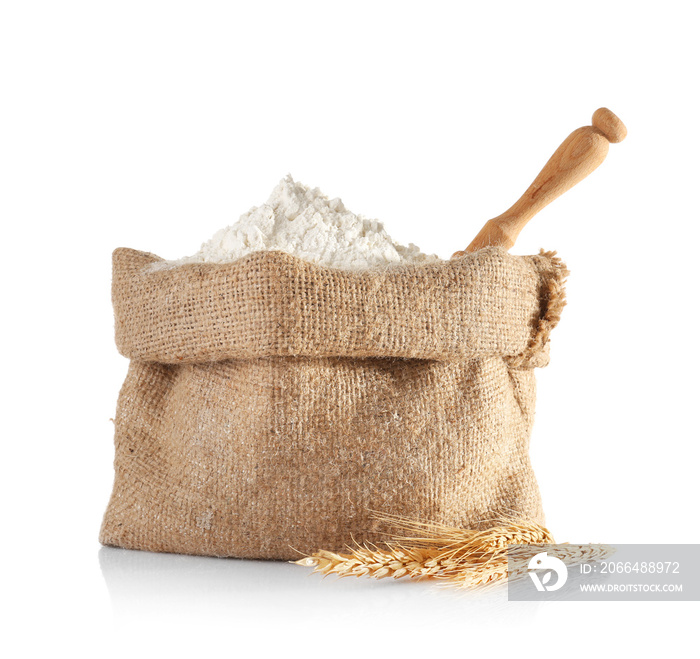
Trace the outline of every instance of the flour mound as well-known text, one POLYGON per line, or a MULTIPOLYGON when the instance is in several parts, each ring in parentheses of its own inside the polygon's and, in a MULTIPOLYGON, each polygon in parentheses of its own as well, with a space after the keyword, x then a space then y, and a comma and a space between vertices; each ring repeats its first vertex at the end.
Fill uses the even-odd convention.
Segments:
POLYGON ((361 269, 392 264, 429 262, 439 260, 437 256, 424 254, 412 243, 406 247, 394 243, 380 222, 366 219, 347 210, 339 198, 330 199, 317 188, 312 189, 294 180, 289 175, 276 186, 267 202, 242 215, 236 223, 217 232, 196 254, 173 261, 159 262, 158 269, 189 263, 222 263, 234 261, 253 252, 268 250, 280 250, 314 263, 344 269, 361 269))

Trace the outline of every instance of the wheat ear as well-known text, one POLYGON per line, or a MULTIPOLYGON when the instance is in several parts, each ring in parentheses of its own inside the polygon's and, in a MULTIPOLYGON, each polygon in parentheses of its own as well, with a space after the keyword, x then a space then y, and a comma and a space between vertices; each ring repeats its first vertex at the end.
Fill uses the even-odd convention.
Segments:
POLYGON ((397 516, 375 514, 374 517, 415 535, 394 536, 383 549, 365 544, 349 549, 349 553, 338 553, 322 550, 294 562, 299 565, 313 567, 316 572, 341 576, 365 576, 378 579, 390 577, 394 578, 433 579, 445 580, 464 588, 493 583, 507 577, 507 549, 510 544, 549 544, 555 541, 546 528, 531 521, 501 518, 495 526, 482 530, 465 529, 434 523, 417 522, 397 516))

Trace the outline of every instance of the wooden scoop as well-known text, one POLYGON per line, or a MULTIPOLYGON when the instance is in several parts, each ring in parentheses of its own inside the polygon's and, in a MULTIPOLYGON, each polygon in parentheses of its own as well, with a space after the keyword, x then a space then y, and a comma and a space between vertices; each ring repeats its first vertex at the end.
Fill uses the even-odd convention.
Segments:
POLYGON ((487 246, 502 246, 508 249, 513 246, 519 234, 530 219, 551 202, 585 178, 601 164, 607 155, 610 143, 620 142, 626 137, 627 129, 620 119, 612 112, 606 108, 600 108, 593 114, 592 125, 579 128, 570 134, 551 157, 535 180, 518 201, 503 214, 487 222, 465 251, 457 251, 451 258, 457 258, 487 246))

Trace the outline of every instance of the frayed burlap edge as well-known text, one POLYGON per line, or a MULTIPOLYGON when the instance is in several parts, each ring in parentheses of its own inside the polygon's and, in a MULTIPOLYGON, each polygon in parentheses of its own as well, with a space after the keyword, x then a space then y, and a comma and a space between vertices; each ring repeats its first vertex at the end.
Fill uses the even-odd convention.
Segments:
POLYGON ((532 257, 534 265, 541 274, 542 288, 540 296, 542 307, 540 318, 531 340, 526 349, 518 355, 507 359, 509 366, 516 368, 520 368, 528 366, 544 366, 548 361, 546 347, 552 330, 558 325, 563 310, 566 305, 565 283, 570 272, 560 257, 556 256, 557 252, 541 249, 537 257, 532 257), (544 354, 546 361, 540 359, 544 354))

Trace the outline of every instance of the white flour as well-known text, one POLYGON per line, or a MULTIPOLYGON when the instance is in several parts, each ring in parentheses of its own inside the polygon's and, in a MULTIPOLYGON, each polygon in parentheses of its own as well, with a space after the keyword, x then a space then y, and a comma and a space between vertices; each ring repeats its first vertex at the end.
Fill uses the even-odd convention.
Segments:
POLYGON ((311 189, 295 181, 289 175, 276 186, 267 202, 243 215, 236 223, 217 232, 196 254, 173 261, 161 262, 158 267, 168 267, 188 263, 215 262, 229 262, 256 251, 280 250, 318 264, 345 269, 359 269, 401 263, 416 263, 440 260, 434 255, 424 255, 413 243, 406 247, 394 243, 379 221, 366 219, 347 210, 339 198, 330 200, 317 189, 311 189))

